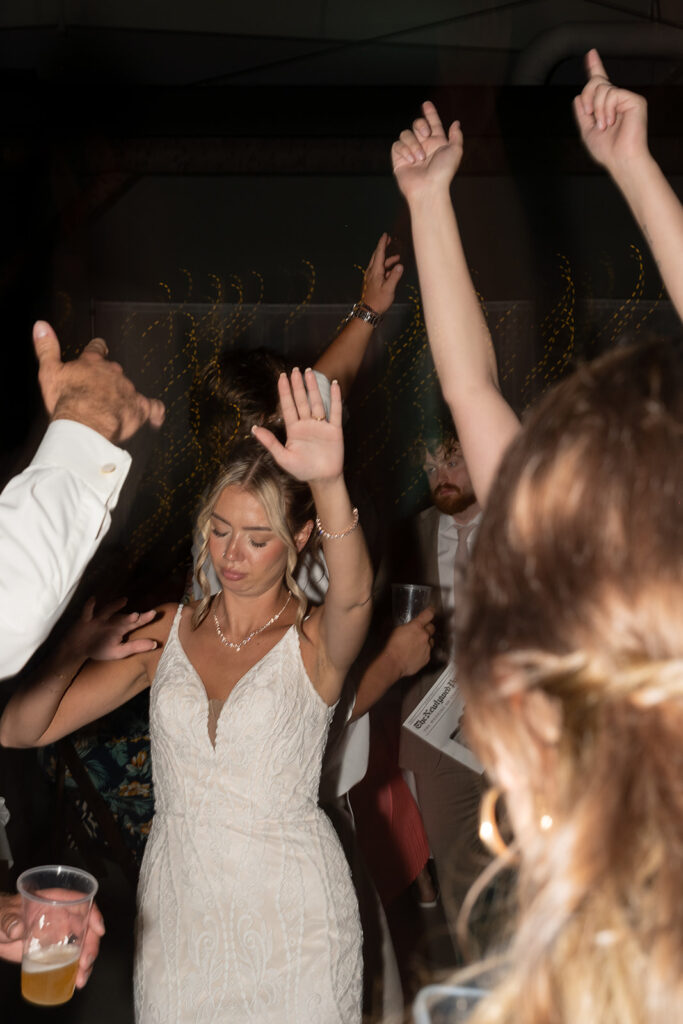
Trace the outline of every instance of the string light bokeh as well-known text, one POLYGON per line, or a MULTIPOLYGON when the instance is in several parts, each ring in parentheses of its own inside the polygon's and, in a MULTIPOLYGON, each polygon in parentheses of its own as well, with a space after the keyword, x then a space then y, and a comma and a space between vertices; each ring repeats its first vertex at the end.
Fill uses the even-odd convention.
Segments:
MULTIPOLYGON (((139 445, 136 480, 126 491, 118 534, 119 570, 131 578, 139 567, 169 575, 189 563, 191 526, 198 499, 217 465, 209 465, 197 440, 202 430, 201 409, 191 398, 197 377, 223 350, 266 345, 298 365, 311 365, 341 328, 347 306, 315 305, 316 266, 306 258, 301 263, 301 298, 287 305, 268 304, 262 275, 257 270, 225 277, 212 273, 198 285, 189 269, 181 269, 184 295, 160 281, 161 302, 131 304, 104 302, 95 304, 95 327, 107 340, 113 358, 119 359, 142 392, 162 398, 168 413, 160 435, 147 435, 139 445)), ((422 445, 442 407, 417 288, 408 284, 373 338, 365 364, 349 402, 346 435, 348 469, 382 517, 398 518, 416 511, 426 494, 421 464, 422 445)), ((595 299, 589 283, 582 282, 580 302, 570 261, 560 253, 555 256, 553 291, 546 312, 537 317, 537 305, 529 301, 505 302, 480 299, 496 349, 502 392, 521 415, 578 357, 591 356, 614 345, 625 334, 641 336, 661 311, 661 299, 643 301, 647 275, 642 251, 632 244, 627 255, 634 272, 631 293, 622 301, 595 299)), ((60 319, 65 329, 73 313, 68 295, 59 296, 60 319)))

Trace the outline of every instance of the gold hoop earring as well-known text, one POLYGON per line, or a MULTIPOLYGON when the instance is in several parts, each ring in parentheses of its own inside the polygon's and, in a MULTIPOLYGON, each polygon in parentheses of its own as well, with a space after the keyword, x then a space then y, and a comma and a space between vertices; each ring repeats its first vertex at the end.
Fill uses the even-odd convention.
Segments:
POLYGON ((480 807, 479 822, 479 837, 484 845, 494 856, 512 860, 515 854, 513 848, 505 842, 500 833, 497 820, 496 811, 497 803, 502 794, 501 788, 497 786, 491 786, 483 795, 480 807))

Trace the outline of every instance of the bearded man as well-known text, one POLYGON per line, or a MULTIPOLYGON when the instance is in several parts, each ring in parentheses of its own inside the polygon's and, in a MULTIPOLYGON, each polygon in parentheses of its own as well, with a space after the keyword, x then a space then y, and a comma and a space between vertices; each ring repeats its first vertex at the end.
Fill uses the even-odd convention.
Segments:
MULTIPOLYGON (((426 695, 453 655, 453 617, 460 581, 468 562, 482 513, 474 495, 468 472, 457 437, 452 433, 427 443, 424 453, 423 468, 429 484, 432 505, 409 522, 410 538, 402 532, 399 559, 392 560, 391 576, 394 582, 427 584, 432 587, 432 603, 438 628, 432 660, 420 673, 406 681, 402 706, 403 721, 426 695)), ((444 754, 416 735, 402 728, 399 757, 400 768, 414 776, 416 793, 438 878, 444 912, 454 941, 457 915, 469 887, 485 865, 487 858, 478 838, 478 817, 483 787, 480 775, 444 754)))

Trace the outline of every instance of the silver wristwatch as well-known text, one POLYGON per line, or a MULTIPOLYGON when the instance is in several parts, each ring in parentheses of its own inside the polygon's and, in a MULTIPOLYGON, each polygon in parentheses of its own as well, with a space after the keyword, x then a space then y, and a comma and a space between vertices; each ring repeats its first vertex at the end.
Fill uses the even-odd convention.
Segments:
POLYGON ((366 304, 362 302, 356 302, 346 319, 347 324, 353 318, 359 319, 369 324, 374 328, 378 326, 382 319, 382 315, 379 314, 366 304))

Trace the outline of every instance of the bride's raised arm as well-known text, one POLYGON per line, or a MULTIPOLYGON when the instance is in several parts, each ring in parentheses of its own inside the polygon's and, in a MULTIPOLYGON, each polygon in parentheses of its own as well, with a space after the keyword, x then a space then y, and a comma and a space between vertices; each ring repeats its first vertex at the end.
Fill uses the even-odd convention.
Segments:
POLYGON ((343 476, 344 446, 343 442, 341 393, 337 381, 332 381, 330 419, 326 420, 323 406, 313 372, 306 369, 305 377, 295 368, 290 381, 284 373, 278 383, 282 412, 287 434, 286 444, 282 445, 267 428, 254 427, 253 432, 284 470, 310 485, 317 513, 316 528, 320 535, 329 575, 329 585, 324 604, 316 616, 315 628, 318 636, 318 691, 329 704, 338 699, 347 672, 362 646, 370 622, 372 593, 372 568, 357 512, 352 506, 343 476))

